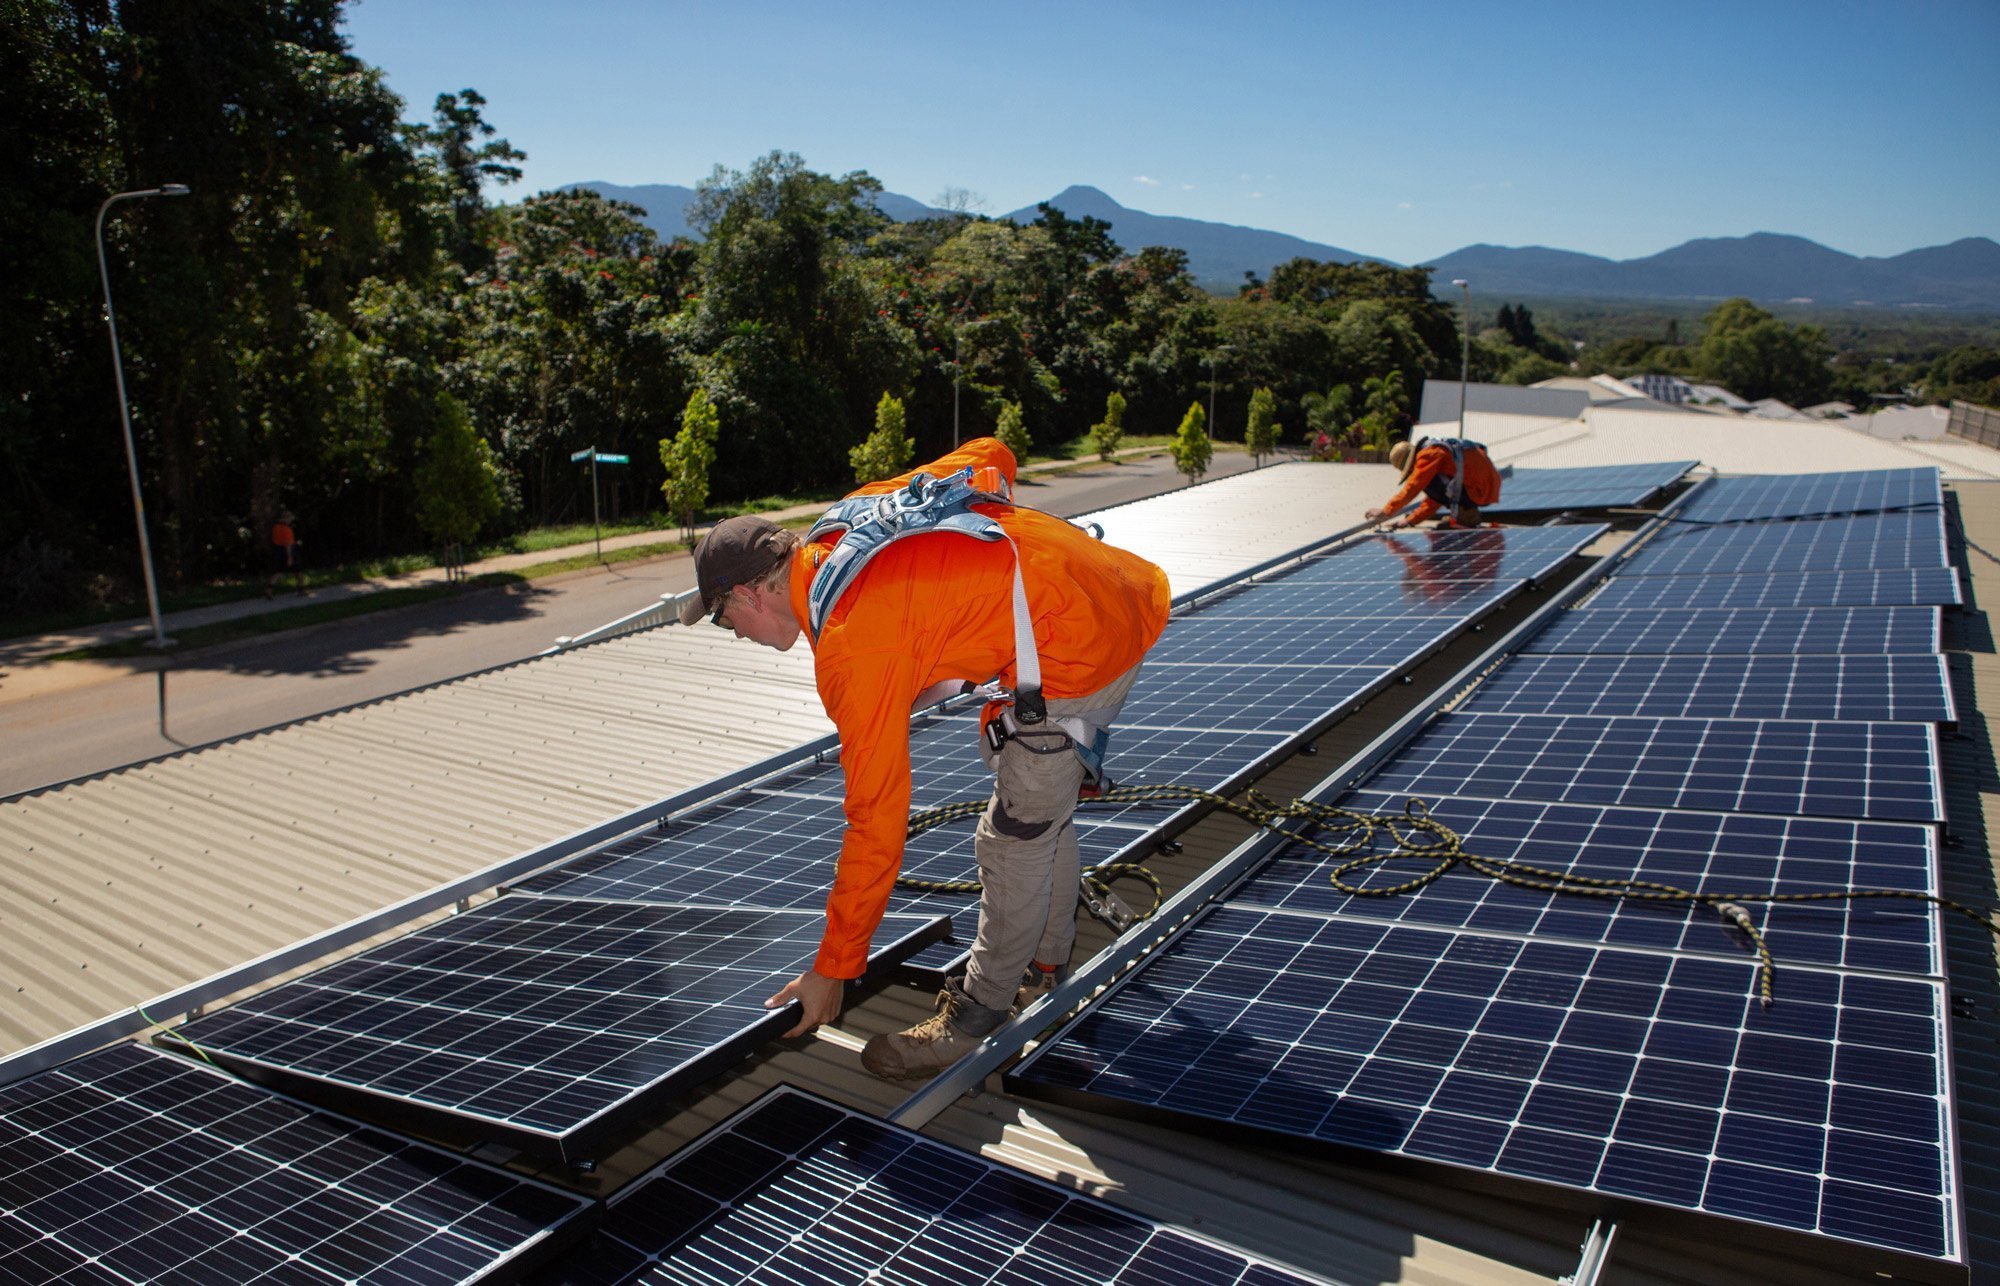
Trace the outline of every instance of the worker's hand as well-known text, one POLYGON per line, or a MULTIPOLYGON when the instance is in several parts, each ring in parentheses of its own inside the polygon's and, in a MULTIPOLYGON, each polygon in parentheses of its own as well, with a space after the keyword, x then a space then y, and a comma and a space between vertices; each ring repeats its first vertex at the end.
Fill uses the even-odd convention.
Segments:
POLYGON ((763 1003, 767 1009, 776 1009, 795 999, 801 1004, 802 1012, 799 1023, 784 1035, 788 1038, 808 1033, 821 1024, 832 1022, 841 1013, 844 984, 842 980, 827 977, 810 968, 763 1003))
POLYGON ((1369 508, 1364 515, 1365 520, 1372 522, 1379 522, 1387 516, 1387 511, 1379 508, 1369 508))

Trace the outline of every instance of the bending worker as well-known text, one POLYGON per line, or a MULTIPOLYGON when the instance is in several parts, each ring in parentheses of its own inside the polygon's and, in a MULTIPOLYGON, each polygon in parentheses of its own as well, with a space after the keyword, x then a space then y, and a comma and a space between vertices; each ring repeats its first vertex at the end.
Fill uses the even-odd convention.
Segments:
POLYGON ((981 438, 912 474, 862 487, 801 537, 755 515, 726 519, 694 551, 699 593, 681 609, 684 623, 707 617, 741 637, 783 651, 811 633, 817 688, 840 739, 846 825, 815 964, 765 1002, 772 1008, 796 999, 803 1009, 793 1037, 839 1016, 846 982, 861 975, 901 864, 912 793, 909 728, 912 709, 993 679, 1015 694, 1014 704, 990 703, 983 712, 980 753, 996 774, 995 789, 975 831, 974 852, 983 888, 977 932, 965 977, 948 979, 934 1017, 905 1031, 871 1038, 861 1056, 870 1072, 895 1079, 928 1078, 1065 976, 1074 941, 1080 860, 1071 816, 1089 768, 1169 613, 1169 583, 1160 568, 1055 517, 1009 504, 1017 462, 999 441, 981 438), (898 508, 926 515, 896 528, 898 508))
POLYGON ((1419 438, 1414 443, 1402 440, 1390 448, 1390 463, 1402 472, 1402 484, 1383 506, 1365 511, 1365 519, 1378 522, 1392 515, 1422 492, 1424 499, 1403 525, 1415 526, 1443 509, 1456 524, 1473 528, 1481 523, 1479 508, 1498 502, 1502 482, 1484 446, 1474 441, 1451 438, 1419 438))

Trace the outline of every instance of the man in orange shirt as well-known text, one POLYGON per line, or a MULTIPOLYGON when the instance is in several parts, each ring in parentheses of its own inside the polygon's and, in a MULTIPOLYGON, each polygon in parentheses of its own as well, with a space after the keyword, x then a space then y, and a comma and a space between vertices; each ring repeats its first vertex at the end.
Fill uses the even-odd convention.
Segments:
MULTIPOLYGON (((912 797, 908 726, 912 709, 991 679, 1012 690, 1026 666, 1017 667, 1016 588, 1023 587, 1047 716, 1036 722, 1026 695, 997 751, 983 736, 979 751, 996 773, 995 791, 975 831, 974 850, 983 886, 979 926, 965 977, 948 980, 935 1017, 904 1032, 874 1037, 863 1051, 864 1066, 888 1078, 927 1078, 975 1046, 1019 1005, 1054 986, 1066 970, 1074 941, 1079 859, 1071 815, 1087 772, 1075 740, 1109 729, 1166 620, 1172 595, 1161 569, 1048 514, 1003 503, 974 503, 974 522, 996 521, 999 529, 977 539, 951 531, 929 531, 884 543, 828 604, 817 603, 813 583, 851 531, 806 540, 754 515, 727 519, 705 536, 695 553, 699 594, 682 608, 685 624, 707 617, 741 637, 783 651, 818 623, 813 645, 817 690, 841 737, 847 826, 827 905, 827 923, 815 964, 765 1003, 801 1003, 795 1036, 839 1016, 845 982, 861 975, 900 866, 912 797)), ((980 438, 918 471, 942 479, 968 467, 1013 487, 1016 460, 999 441, 980 438)), ((854 496, 883 494, 907 487, 914 473, 861 488, 854 496)))
POLYGON ((1424 438, 1396 443, 1390 450, 1390 463, 1402 472, 1402 485, 1382 507, 1366 510, 1365 519, 1378 522, 1396 513, 1421 493, 1425 499, 1403 525, 1414 526, 1446 507, 1450 520, 1464 527, 1480 526, 1479 508, 1498 502, 1502 482, 1484 446, 1468 440, 1424 438), (1464 476, 1460 487, 1458 476, 1462 460, 1464 476))

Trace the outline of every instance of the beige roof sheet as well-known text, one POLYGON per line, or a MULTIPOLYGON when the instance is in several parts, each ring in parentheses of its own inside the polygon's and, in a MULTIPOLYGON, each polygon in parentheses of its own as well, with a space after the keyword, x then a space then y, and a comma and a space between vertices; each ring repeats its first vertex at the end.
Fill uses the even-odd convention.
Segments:
MULTIPOLYGON (((369 921, 382 911, 609 823, 640 826, 668 798, 830 734, 803 646, 782 654, 742 644, 718 630, 669 627, 631 634, 0 802, 0 1056, 22 1051, 315 938, 369 921)), ((1166 568, 1177 594, 1200 587, 1350 527, 1394 486, 1388 466, 1278 465, 1105 511, 1107 539, 1144 552, 1166 568)))

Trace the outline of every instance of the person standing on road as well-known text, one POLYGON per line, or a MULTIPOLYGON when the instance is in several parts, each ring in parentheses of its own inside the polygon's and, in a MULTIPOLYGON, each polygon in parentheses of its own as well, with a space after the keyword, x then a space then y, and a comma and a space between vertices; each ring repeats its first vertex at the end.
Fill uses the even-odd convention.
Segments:
POLYGON ((1465 527, 1478 527, 1482 521, 1478 509, 1498 502, 1502 481, 1484 445, 1469 440, 1446 438, 1398 441, 1390 450, 1390 463, 1401 471, 1402 481, 1398 490, 1382 507, 1369 509, 1364 516, 1369 521, 1381 522, 1422 493, 1424 500, 1402 525, 1415 527, 1443 508, 1449 521, 1465 527))
POLYGON ((982 886, 979 925, 965 976, 948 980, 934 1017, 907 1030, 872 1038, 861 1056, 870 1072, 891 1079, 925 1078, 948 1065, 1065 975, 1074 944, 1079 858, 1071 815, 1090 770, 1078 749, 1097 754, 1170 610, 1170 588, 1160 568, 1051 515, 1010 504, 1017 461, 999 441, 981 438, 913 473, 864 487, 848 498, 902 493, 892 503, 920 504, 930 485, 969 488, 962 526, 889 538, 858 515, 882 505, 838 506, 805 539, 755 515, 727 519, 705 535, 694 553, 699 590, 680 611, 683 623, 711 622, 781 652, 811 632, 817 690, 840 735, 847 824, 826 908, 826 928, 813 966, 770 998, 766 1006, 800 1003, 797 1036, 839 1016, 846 981, 860 977, 902 861, 912 790, 908 724, 913 709, 992 680, 1015 692, 1013 702, 992 701, 982 713, 981 755, 996 774, 995 789, 975 832, 974 851, 982 886))
POLYGON ((265 597, 271 597, 277 584, 288 574, 292 577, 295 590, 302 595, 306 592, 303 577, 301 542, 297 538, 294 515, 288 510, 280 513, 270 530, 269 539, 272 555, 272 571, 265 590, 265 597))

